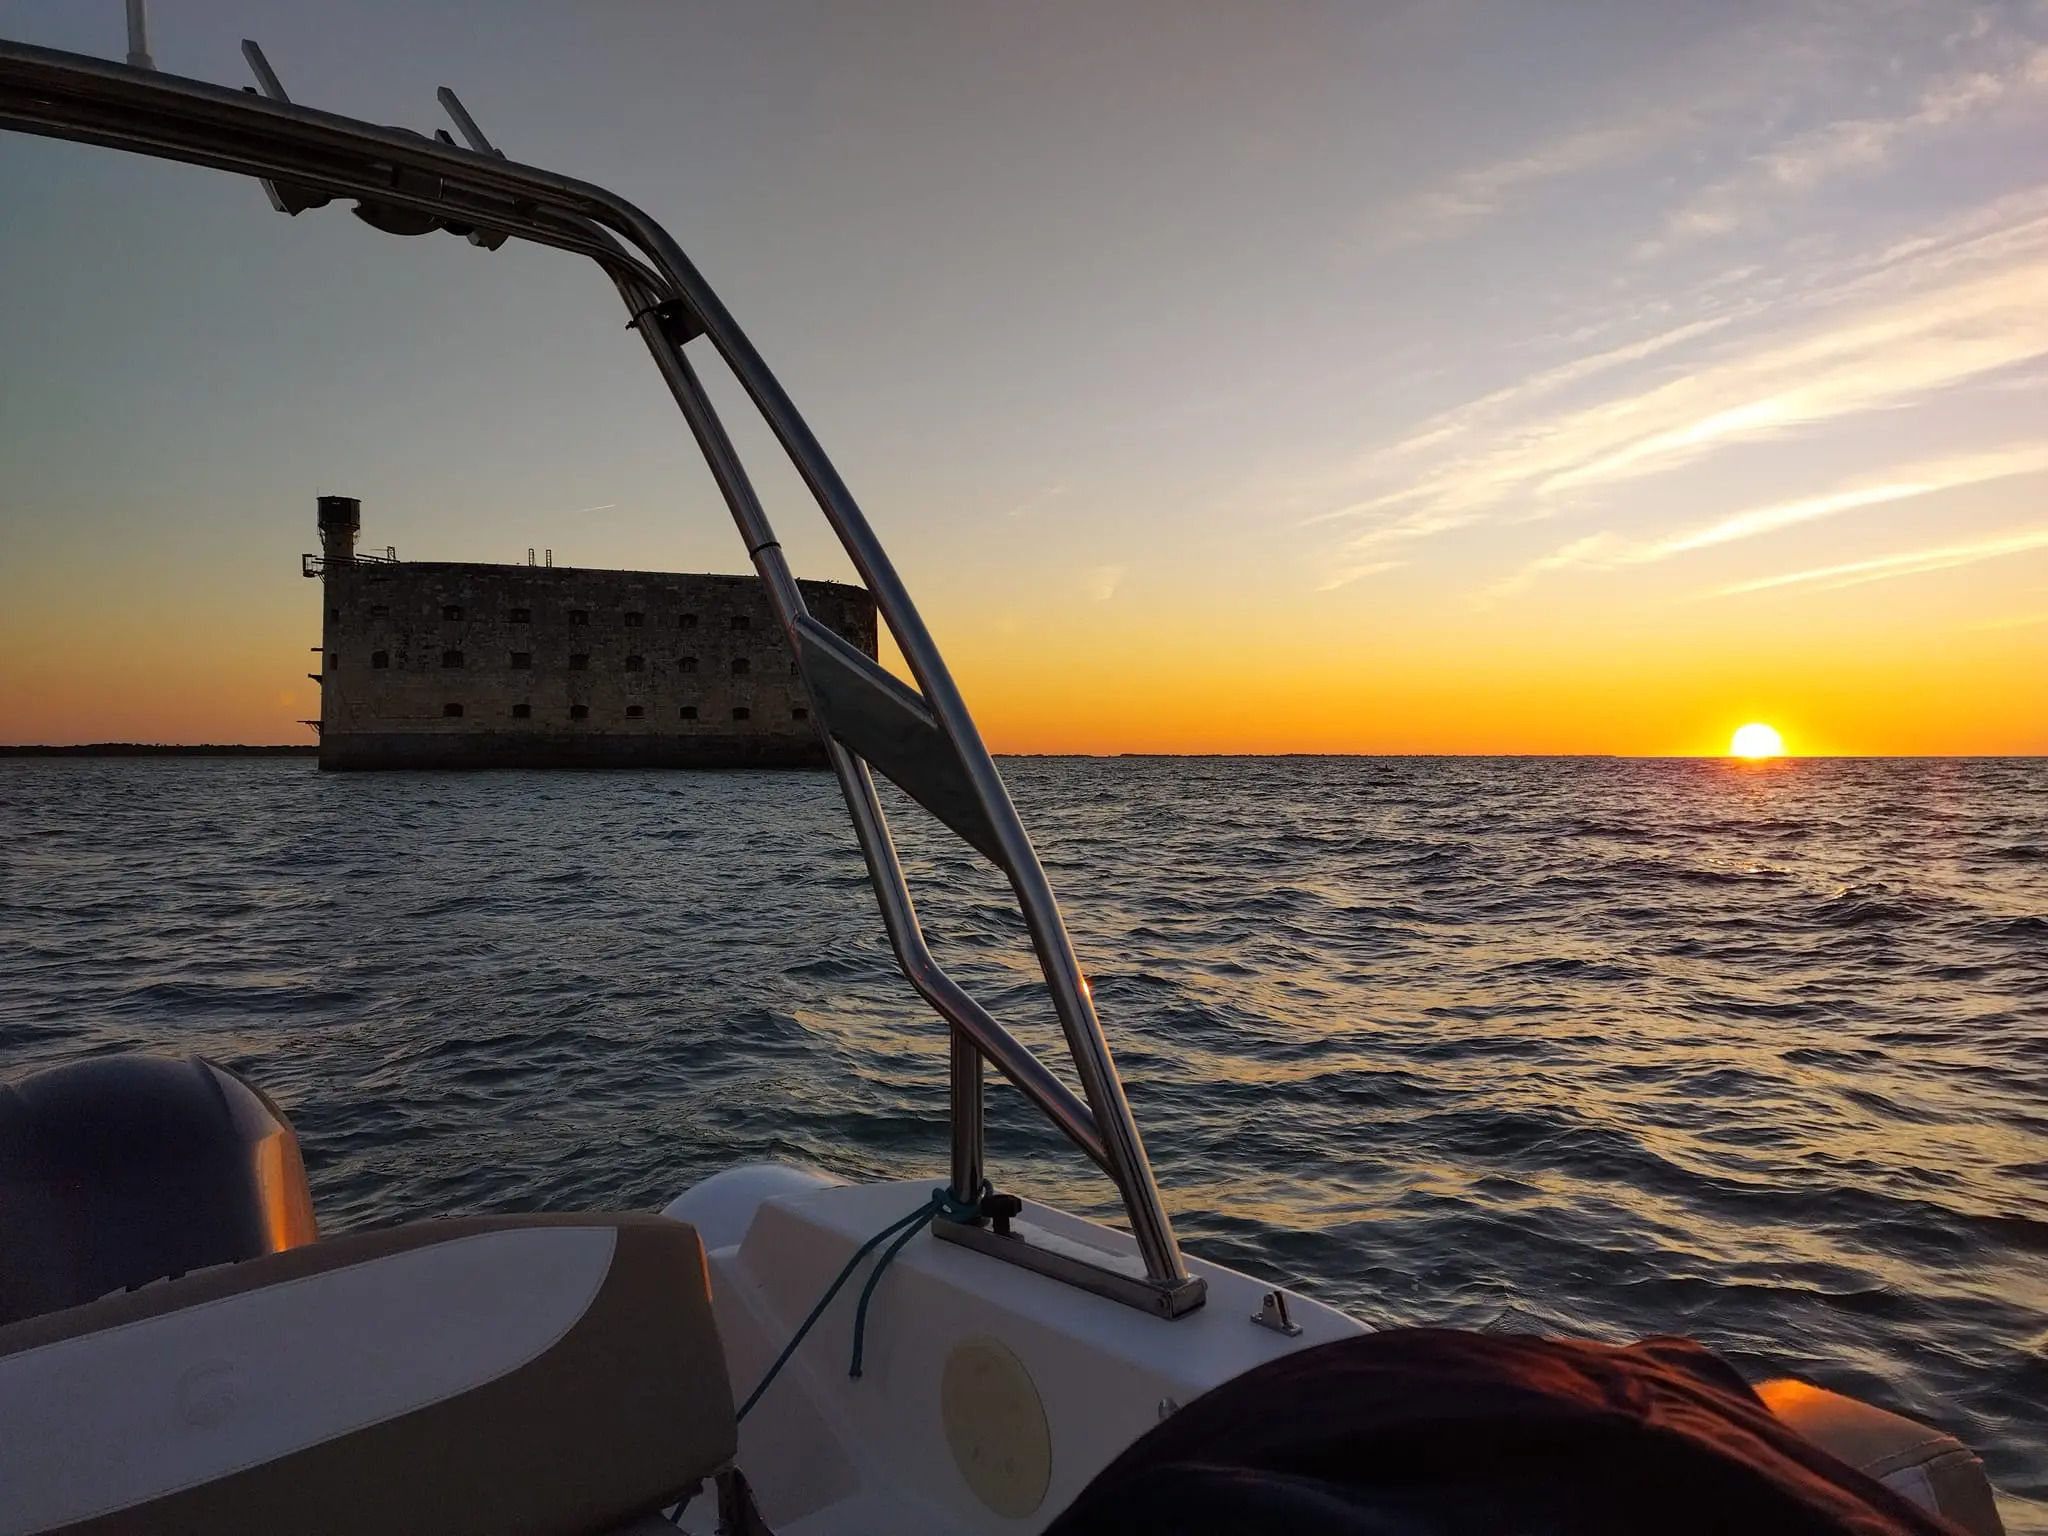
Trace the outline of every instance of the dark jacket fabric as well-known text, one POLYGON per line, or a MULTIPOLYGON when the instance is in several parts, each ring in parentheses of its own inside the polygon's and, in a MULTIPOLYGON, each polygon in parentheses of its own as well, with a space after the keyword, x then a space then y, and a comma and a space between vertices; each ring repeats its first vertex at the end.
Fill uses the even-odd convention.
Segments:
POLYGON ((1813 1445, 1774 1417, 1732 1367, 1690 1340, 1654 1339, 1630 1346, 1417 1328, 1375 1333, 1299 1352, 1247 1373, 1180 1409, 1113 1461, 1048 1528, 1047 1536, 1584 1536, 1763 1536, 1955 1536, 1948 1524, 1813 1445))

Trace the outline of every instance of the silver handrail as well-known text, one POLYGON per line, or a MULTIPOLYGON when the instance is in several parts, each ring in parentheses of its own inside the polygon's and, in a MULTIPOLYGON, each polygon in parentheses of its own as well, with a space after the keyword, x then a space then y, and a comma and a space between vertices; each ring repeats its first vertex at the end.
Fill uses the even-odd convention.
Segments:
POLYGON ((409 214, 492 248, 510 236, 588 256, 609 274, 699 444, 793 649, 863 852, 891 946, 908 981, 951 1028, 952 1192, 971 1201, 983 1184, 981 1061, 991 1061, 1115 1182, 1141 1256, 1152 1309, 1171 1317, 1199 1304, 1203 1287, 1183 1261, 1074 949, 1044 870, 946 664, 880 541, 792 401, 715 293, 666 230, 634 205, 602 188, 504 158, 445 87, 440 97, 470 148, 291 104, 259 48, 244 45, 262 95, 0 39, 0 126, 258 177, 279 210, 293 213, 345 197, 369 223, 410 233, 409 214), (872 763, 999 867, 1010 881, 1081 1085, 1084 1103, 943 970, 927 947, 870 770, 872 763), (806 484, 875 601, 918 685, 910 691, 812 621, 749 476, 682 349, 702 335, 743 388, 806 484))

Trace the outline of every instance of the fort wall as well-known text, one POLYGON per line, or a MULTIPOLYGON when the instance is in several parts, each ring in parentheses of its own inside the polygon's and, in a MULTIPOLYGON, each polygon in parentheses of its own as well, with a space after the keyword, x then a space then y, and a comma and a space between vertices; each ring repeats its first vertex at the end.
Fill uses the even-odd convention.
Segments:
MULTIPOLYGON (((537 566, 358 560, 336 537, 318 567, 324 590, 320 764, 323 769, 790 767, 823 766, 827 760, 791 650, 754 576, 666 573, 537 566)), ((798 585, 813 616, 870 656, 877 652, 873 598, 860 587, 806 580, 798 585)))

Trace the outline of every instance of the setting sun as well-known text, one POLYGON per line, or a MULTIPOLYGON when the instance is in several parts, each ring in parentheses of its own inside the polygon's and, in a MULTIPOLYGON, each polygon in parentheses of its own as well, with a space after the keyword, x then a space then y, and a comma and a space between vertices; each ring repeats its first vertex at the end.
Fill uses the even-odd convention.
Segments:
POLYGON ((1777 757, 1784 753, 1784 744, 1780 733, 1768 724, 1750 723, 1741 726, 1734 732, 1729 749, 1729 755, 1751 759, 1777 757))

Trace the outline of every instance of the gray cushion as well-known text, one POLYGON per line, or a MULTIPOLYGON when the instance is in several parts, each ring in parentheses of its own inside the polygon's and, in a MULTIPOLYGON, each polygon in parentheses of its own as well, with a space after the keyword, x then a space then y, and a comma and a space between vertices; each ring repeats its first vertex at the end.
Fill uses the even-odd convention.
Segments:
POLYGON ((34 1532, 475 1533, 492 1536, 607 1531, 673 1498, 731 1461, 738 1438, 700 1241, 687 1223, 638 1214, 510 1217, 444 1221, 349 1236, 182 1277, 0 1329, 0 1536, 34 1532))

